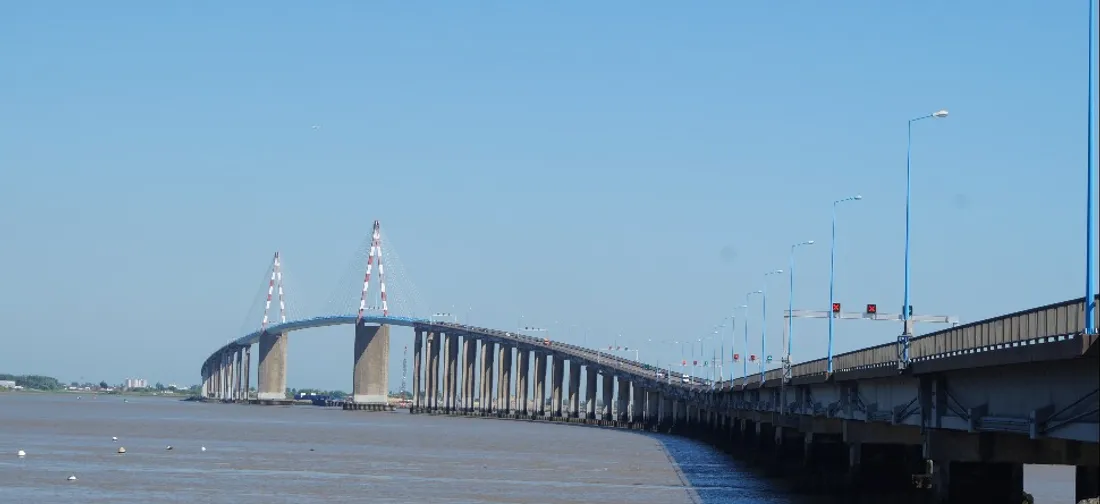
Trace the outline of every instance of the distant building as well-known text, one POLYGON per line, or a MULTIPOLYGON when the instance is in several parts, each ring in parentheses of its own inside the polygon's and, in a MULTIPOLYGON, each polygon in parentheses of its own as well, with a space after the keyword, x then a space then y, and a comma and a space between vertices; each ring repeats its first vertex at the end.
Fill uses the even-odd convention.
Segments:
POLYGON ((145 379, 133 378, 127 378, 124 383, 124 387, 129 389, 146 388, 148 387, 148 383, 145 379))
POLYGON ((15 389, 16 387, 16 382, 11 380, 0 380, 0 389, 15 389))

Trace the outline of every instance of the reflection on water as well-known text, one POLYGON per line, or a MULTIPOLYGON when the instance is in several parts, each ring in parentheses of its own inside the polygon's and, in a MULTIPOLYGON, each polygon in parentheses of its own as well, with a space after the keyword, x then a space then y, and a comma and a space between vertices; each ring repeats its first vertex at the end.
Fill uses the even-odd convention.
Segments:
POLYGON ((553 504, 578 503, 796 503, 823 502, 787 492, 781 483, 763 477, 723 454, 690 439, 565 425, 382 413, 350 412, 312 407, 260 407, 191 403, 154 398, 85 397, 0 393, 0 502, 39 503, 314 503, 325 502, 542 503, 553 504), (28 453, 24 459, 14 456, 20 448, 28 453), (115 454, 119 445, 127 449, 126 455, 115 454))

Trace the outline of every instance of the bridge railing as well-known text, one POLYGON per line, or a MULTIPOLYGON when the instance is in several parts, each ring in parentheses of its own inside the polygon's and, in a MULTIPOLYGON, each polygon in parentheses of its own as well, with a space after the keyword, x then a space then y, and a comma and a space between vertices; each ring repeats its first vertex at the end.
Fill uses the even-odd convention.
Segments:
MULTIPOLYGON (((1084 298, 1079 298, 990 318, 915 337, 911 340, 910 355, 915 360, 925 360, 975 350, 1015 344, 1082 333, 1084 329, 1084 298)), ((895 366, 899 360, 897 342, 892 342, 834 355, 834 371, 847 371, 890 366, 895 366)), ((817 359, 793 365, 791 371, 791 377, 803 377, 825 375, 827 368, 827 359, 817 359)), ((724 386, 741 387, 759 382, 759 373, 744 379, 739 378, 721 384, 724 386)), ((765 380, 782 378, 782 369, 772 369, 765 374, 765 380)), ((1100 306, 1096 314, 1100 318, 1100 306)))

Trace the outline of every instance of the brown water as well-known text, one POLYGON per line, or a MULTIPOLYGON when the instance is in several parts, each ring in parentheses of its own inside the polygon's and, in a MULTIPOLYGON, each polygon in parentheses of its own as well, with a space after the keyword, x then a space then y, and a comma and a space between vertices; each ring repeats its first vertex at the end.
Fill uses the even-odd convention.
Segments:
MULTIPOLYGON (((194 403, 156 398, 106 396, 0 393, 0 503, 281 503, 360 502, 383 503, 628 503, 649 504, 706 503, 806 503, 808 498, 789 495, 776 484, 698 442, 673 437, 566 425, 384 413, 353 412, 313 407, 263 407, 194 403), (118 446, 126 447, 126 455, 115 454, 118 446), (28 452, 25 458, 15 457, 18 449, 28 452)), ((1028 486, 1040 504, 1071 502, 1073 473, 1057 478, 1067 468, 1041 469, 1040 474, 1030 470, 1028 486)))

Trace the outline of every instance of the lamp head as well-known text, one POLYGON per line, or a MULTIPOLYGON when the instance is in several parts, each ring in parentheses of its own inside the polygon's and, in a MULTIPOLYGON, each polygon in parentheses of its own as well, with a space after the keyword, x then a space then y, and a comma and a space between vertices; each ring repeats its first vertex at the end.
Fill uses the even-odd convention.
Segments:
POLYGON ((932 116, 936 118, 946 118, 948 115, 948 110, 944 109, 933 113, 932 116))
POLYGON ((861 200, 862 198, 862 196, 861 195, 857 195, 852 198, 855 200, 861 200))
POLYGON ((806 245, 811 245, 815 243, 815 241, 814 240, 810 240, 804 243, 808 244, 806 245))

